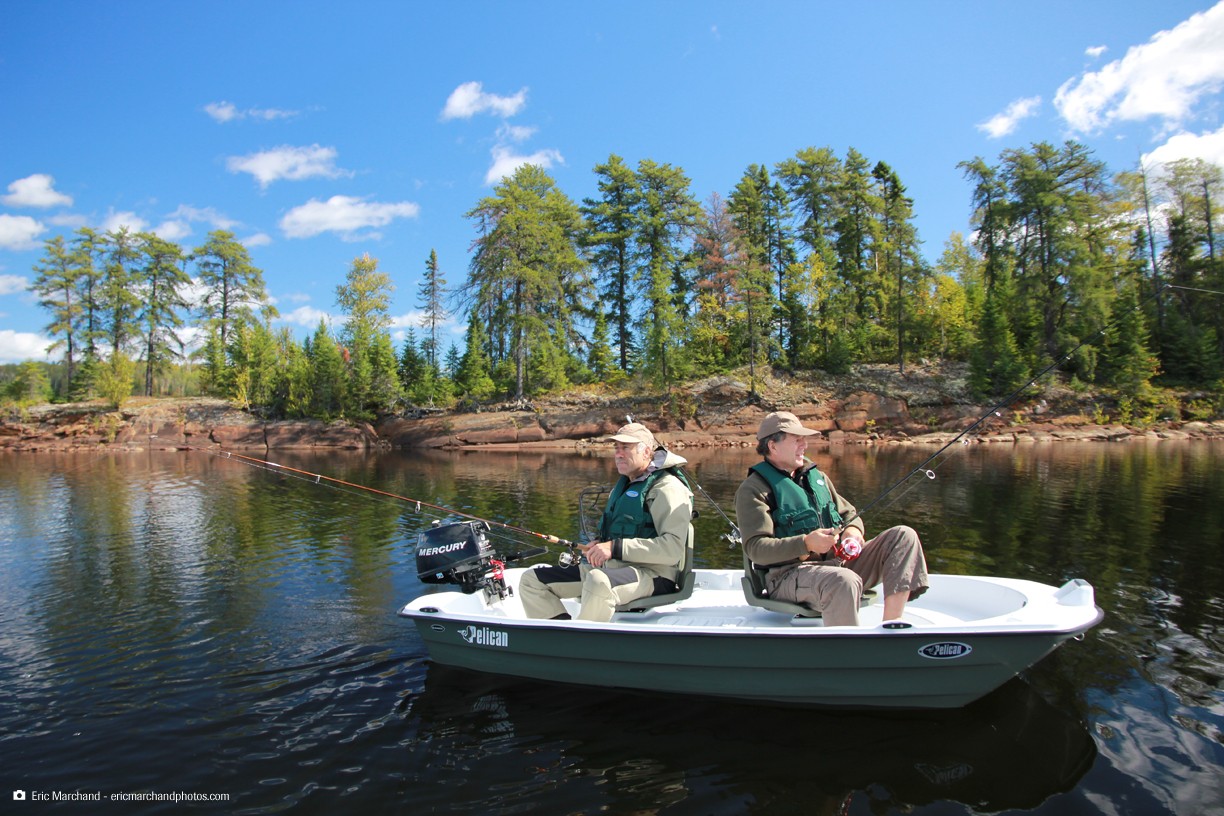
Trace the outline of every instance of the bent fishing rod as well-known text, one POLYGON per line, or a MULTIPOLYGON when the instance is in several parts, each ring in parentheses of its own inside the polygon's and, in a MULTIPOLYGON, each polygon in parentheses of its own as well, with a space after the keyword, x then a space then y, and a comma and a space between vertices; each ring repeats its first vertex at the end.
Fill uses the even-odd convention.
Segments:
MULTIPOLYGON (((203 452, 216 457, 235 460, 271 472, 280 473, 321 485, 325 483, 350 491, 357 491, 414 505, 418 514, 424 508, 447 515, 462 517, 518 534, 535 537, 550 543, 574 548, 573 542, 555 536, 534 531, 514 525, 489 519, 409 497, 332 477, 245 455, 222 449, 213 449, 184 442, 175 442, 175 446, 203 452)), ((156 438, 156 434, 149 437, 156 438)))
POLYGON ((1156 291, 1139 300, 1132 309, 1104 325, 1030 379, 1002 400, 992 406, 967 427, 863 507, 856 510, 843 520, 838 532, 839 540, 853 519, 858 518, 915 475, 921 473, 929 479, 935 479, 934 469, 927 469, 928 465, 956 443, 977 429, 992 416, 996 415, 1022 395, 1028 388, 1072 357, 1082 348, 1101 336, 1124 317, 1141 308, 1149 300, 1158 298, 1167 288, 1219 295, 1223 292, 1163 283, 1156 291))

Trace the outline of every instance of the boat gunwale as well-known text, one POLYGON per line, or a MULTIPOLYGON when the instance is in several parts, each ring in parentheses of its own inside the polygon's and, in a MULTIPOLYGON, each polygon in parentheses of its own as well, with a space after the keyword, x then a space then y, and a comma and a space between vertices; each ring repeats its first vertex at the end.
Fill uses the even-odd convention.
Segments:
MULTIPOLYGON (((1060 604, 1055 598, 1064 587, 1081 579, 1070 579, 1058 587, 1027 579, 938 574, 931 577, 937 580, 968 581, 1021 593, 1027 599, 1020 609, 986 618, 950 623, 913 624, 905 628, 886 627, 884 622, 852 627, 825 627, 819 624, 793 624, 782 614, 758 609, 743 602, 732 605, 695 605, 691 599, 637 613, 620 613, 610 622, 597 622, 574 619, 562 622, 496 614, 486 611, 445 608, 442 602, 430 612, 425 611, 429 598, 470 598, 474 596, 447 590, 419 595, 399 609, 398 616, 414 620, 460 622, 523 630, 597 633, 655 637, 671 635, 725 637, 760 637, 857 639, 884 637, 924 637, 1014 636, 1037 635, 1074 637, 1090 630, 1103 620, 1105 611, 1095 604, 1060 604), (729 619, 727 625, 668 622, 664 618, 677 616, 687 605, 698 618, 702 609, 734 609, 767 622, 763 625, 729 619), (1031 614, 1046 606, 1068 610, 1094 610, 1090 616, 1077 616, 1073 622, 1059 623, 1047 617, 1032 621, 1002 622, 996 619, 1006 615, 1031 614), (1042 594, 1034 599, 1023 591, 1025 587, 1039 588, 1042 594), (624 615, 642 615, 635 620, 624 615)), ((725 578, 736 577, 740 571, 727 569, 699 569, 695 571, 725 578)), ((719 586, 705 591, 734 593, 742 598, 742 592, 719 586)), ((509 577, 529 567, 505 571, 509 577)))

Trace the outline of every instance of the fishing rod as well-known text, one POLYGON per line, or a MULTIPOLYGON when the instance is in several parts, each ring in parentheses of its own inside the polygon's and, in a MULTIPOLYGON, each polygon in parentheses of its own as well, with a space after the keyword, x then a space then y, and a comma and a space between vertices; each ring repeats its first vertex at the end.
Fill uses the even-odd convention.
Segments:
MULTIPOLYGON (((473 520, 517 534, 535 537, 550 543, 574 548, 573 542, 555 536, 534 531, 518 526, 481 517, 439 505, 313 472, 303 470, 263 459, 247 456, 223 449, 212 449, 183 442, 175 442, 178 446, 203 452, 221 458, 232 459, 271 472, 280 473, 321 485, 325 483, 350 491, 358 491, 384 498, 415 505, 415 509, 419 514, 423 507, 450 516, 457 516, 473 520)), ((156 438, 156 434, 149 437, 156 438)))
POLYGON ((738 527, 727 515, 718 504, 696 480, 689 474, 687 470, 681 469, 701 494, 714 508, 727 524, 730 528, 730 532, 723 534, 720 538, 728 543, 728 547, 733 547, 742 543, 742 539, 740 531, 738 527))
POLYGON ((860 509, 855 510, 844 519, 838 532, 839 541, 852 520, 858 518, 915 475, 921 473, 929 479, 935 479, 934 469, 928 469, 927 466, 960 440, 978 428, 992 416, 1000 416, 999 412, 1014 401, 1033 384, 1075 355, 1079 350, 1102 335, 1125 316, 1142 307, 1148 300, 1157 298, 1165 289, 1175 289, 1220 295, 1224 292, 1167 284, 1162 284, 1157 290, 1139 301, 1132 309, 1101 327, 1022 385, 1008 396, 988 409, 972 423, 918 465, 860 509))

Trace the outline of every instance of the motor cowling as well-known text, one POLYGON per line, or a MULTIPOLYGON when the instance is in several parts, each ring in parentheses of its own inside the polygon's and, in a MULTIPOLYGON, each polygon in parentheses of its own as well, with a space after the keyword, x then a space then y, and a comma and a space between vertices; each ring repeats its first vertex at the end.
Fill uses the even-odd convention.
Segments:
POLYGON ((415 554, 418 579, 424 583, 459 585, 465 593, 472 593, 486 585, 486 576, 494 570, 495 551, 485 533, 490 527, 483 521, 463 521, 437 525, 419 534, 415 554))

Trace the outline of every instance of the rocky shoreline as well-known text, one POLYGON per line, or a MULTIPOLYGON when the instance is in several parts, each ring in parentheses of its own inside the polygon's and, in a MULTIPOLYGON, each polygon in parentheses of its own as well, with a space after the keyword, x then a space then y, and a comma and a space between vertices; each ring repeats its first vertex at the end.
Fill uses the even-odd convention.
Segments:
MULTIPOLYGON (((760 419, 772 409, 792 410, 828 444, 894 444, 945 445, 990 410, 959 397, 946 380, 912 377, 899 386, 896 382, 869 383, 860 377, 853 385, 771 379, 761 391, 751 391, 738 381, 718 377, 662 398, 630 397, 578 392, 549 400, 499 406, 475 412, 418 411, 412 416, 386 416, 373 423, 266 420, 217 398, 131 400, 118 412, 93 403, 38 406, 0 420, 0 450, 25 451, 143 450, 200 447, 262 451, 298 449, 579 449, 611 433, 629 416, 650 426, 672 448, 753 446, 760 419)), ((1224 421, 1164 422, 1143 427, 1092 421, 1078 401, 1042 399, 993 412, 964 439, 979 443, 1040 443, 1067 440, 1115 442, 1142 439, 1224 438, 1224 421)))

